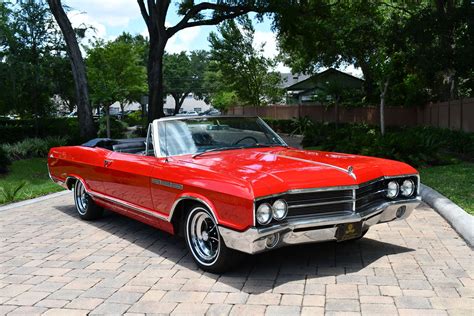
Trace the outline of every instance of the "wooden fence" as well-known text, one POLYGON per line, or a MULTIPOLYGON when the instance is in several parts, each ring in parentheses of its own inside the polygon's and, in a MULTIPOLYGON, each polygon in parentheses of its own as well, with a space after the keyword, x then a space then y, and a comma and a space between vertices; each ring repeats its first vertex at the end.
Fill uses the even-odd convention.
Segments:
MULTIPOLYGON (((436 103, 430 103, 420 107, 386 107, 385 116, 387 126, 413 126, 422 125, 462 130, 469 132, 474 132, 474 98, 458 100, 436 103)), ((273 105, 262 107, 233 107, 228 110, 226 114, 237 115, 256 115, 263 117, 277 119, 291 119, 295 117, 302 117, 307 116, 316 122, 335 122, 335 111, 334 107, 328 107, 318 104, 306 104, 304 105, 273 105)), ((346 108, 340 107, 339 112, 339 122, 365 123, 379 125, 379 108, 374 106, 368 107, 346 108)))

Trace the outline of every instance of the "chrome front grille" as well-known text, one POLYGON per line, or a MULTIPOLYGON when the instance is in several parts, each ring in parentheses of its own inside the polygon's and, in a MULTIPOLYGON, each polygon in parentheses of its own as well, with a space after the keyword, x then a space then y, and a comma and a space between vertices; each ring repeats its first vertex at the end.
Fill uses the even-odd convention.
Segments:
POLYGON ((341 190, 327 191, 304 193, 288 194, 285 198, 288 205, 288 217, 302 216, 306 215, 331 213, 338 212, 351 212, 353 207, 353 190, 349 189, 347 190, 341 190))
MULTIPOLYGON (((398 197, 394 199, 387 198, 385 194, 388 182, 395 180, 401 182, 406 179, 412 179, 416 186, 415 191, 416 193, 419 185, 417 176, 402 176, 395 178, 381 178, 355 186, 339 187, 333 187, 318 189, 311 189, 295 190, 269 197, 261 198, 256 202, 256 208, 262 203, 268 203, 271 205, 276 199, 283 199, 287 202, 288 208, 288 213, 286 219, 308 216, 321 215, 334 215, 345 214, 355 212, 361 212, 385 202, 394 200, 407 199, 407 197, 398 197)), ((415 198, 417 193, 408 198, 415 198)), ((273 219, 271 223, 277 222, 273 219)))

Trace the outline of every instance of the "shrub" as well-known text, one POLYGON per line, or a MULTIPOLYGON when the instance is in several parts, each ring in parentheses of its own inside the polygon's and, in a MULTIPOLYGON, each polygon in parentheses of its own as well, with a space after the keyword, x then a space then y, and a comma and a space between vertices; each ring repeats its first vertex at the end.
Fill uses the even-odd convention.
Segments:
MULTIPOLYGON (((110 117, 110 126, 111 138, 116 139, 126 138, 127 127, 129 126, 126 123, 119 120, 113 117, 110 117)), ((100 118, 99 122, 99 126, 98 137, 103 137, 103 138, 107 137, 106 117, 105 116, 100 118)))
POLYGON ((35 122, 33 119, 11 120, 0 120, 0 144, 5 143, 15 143, 27 138, 54 136, 63 136, 67 135, 70 144, 78 144, 82 141, 79 135, 79 124, 77 118, 43 118, 35 122))
POLYGON ((0 146, 0 174, 6 173, 9 165, 11 164, 11 162, 5 150, 0 146))
POLYGON ((130 126, 145 126, 146 124, 147 119, 142 117, 142 111, 135 111, 127 115, 123 118, 123 121, 127 123, 130 126))
POLYGON ((293 126, 293 120, 285 119, 286 120, 281 120, 269 118, 264 118, 264 120, 271 128, 277 132, 282 133, 289 134, 293 132, 295 128, 293 126))
POLYGON ((48 153, 50 148, 54 147, 63 146, 68 143, 68 139, 64 137, 47 137, 45 138, 29 138, 19 142, 12 144, 4 144, 0 147, 5 151, 7 155, 10 160, 18 160, 39 157, 46 157, 48 153))
POLYGON ((384 137, 380 133, 378 127, 364 124, 341 124, 337 130, 334 124, 323 123, 317 123, 304 134, 303 147, 316 147, 322 150, 342 152, 387 158, 406 162, 415 166, 448 164, 458 159, 469 160, 474 159, 474 134, 429 127, 389 127, 384 137))

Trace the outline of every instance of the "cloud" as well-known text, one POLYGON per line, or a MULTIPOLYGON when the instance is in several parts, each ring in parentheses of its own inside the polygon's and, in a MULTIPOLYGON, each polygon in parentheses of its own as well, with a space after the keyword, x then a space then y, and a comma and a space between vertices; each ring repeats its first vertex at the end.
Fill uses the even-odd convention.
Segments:
POLYGON ((177 33, 171 38, 169 39, 165 50, 169 53, 179 53, 183 51, 192 51, 196 45, 195 41, 200 37, 201 29, 200 25, 195 27, 189 28, 184 29, 177 33))
MULTIPOLYGON (((254 35, 254 48, 260 48, 262 44, 264 44, 263 51, 263 55, 268 58, 275 58, 279 53, 276 36, 274 32, 268 31, 256 31, 254 35)), ((286 73, 291 72, 290 68, 281 62, 280 61, 277 65, 275 70, 279 72, 286 73)))
POLYGON ((99 22, 89 15, 82 12, 76 10, 72 10, 67 13, 73 27, 75 28, 84 26, 92 28, 87 30, 84 38, 82 42, 87 43, 95 38, 95 37, 100 38, 107 39, 107 35, 106 26, 99 22))
POLYGON ((101 1, 93 0, 66 0, 65 4, 69 6, 72 10, 84 12, 93 20, 106 26, 115 27, 128 27, 131 20, 141 16, 139 7, 136 1, 128 0, 99 0, 101 1))

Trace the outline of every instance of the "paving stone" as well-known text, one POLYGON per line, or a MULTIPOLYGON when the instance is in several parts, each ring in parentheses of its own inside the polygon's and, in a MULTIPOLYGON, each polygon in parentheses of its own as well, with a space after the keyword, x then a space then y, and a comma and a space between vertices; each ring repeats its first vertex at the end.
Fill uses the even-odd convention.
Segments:
POLYGON ((395 298, 395 302, 398 308, 411 309, 419 309, 430 308, 431 306, 430 302, 427 298, 421 297, 414 297, 402 296, 404 297, 399 297, 395 298))
POLYGON ((209 307, 209 304, 202 303, 198 304, 194 303, 179 303, 176 307, 171 314, 172 315, 205 315, 209 307))
POLYGON ((359 312, 360 310, 360 305, 358 300, 350 299, 327 299, 326 302, 326 311, 350 312, 359 312))
POLYGON ((47 310, 45 313, 41 314, 47 316, 65 316, 63 315, 72 316, 84 316, 89 314, 89 311, 85 310, 69 309, 55 308, 47 310))
POLYGON ((44 313, 47 309, 42 307, 30 306, 21 306, 8 313, 8 315, 16 316, 16 315, 20 316, 29 315, 40 315, 44 313))
MULTIPOLYGON (((248 297, 247 304, 260 305, 276 305, 280 304, 281 294, 273 293, 263 293, 261 294, 252 294, 248 297)), ((231 295, 230 293, 229 296, 231 295)))
POLYGON ((163 314, 169 314, 174 310, 177 305, 177 303, 168 303, 153 301, 138 301, 138 302, 132 305, 128 311, 129 312, 137 313, 154 314, 158 312, 158 313, 163 314))
POLYGON ((226 304, 211 304, 209 308, 206 313, 207 316, 224 316, 229 315, 230 312, 233 306, 234 305, 226 304))
POLYGON ((164 302, 177 302, 181 303, 185 302, 190 303, 199 303, 203 301, 207 293, 205 292, 195 292, 189 291, 187 292, 169 291, 164 296, 161 300, 164 302))
POLYGON ((36 303, 49 295, 49 292, 41 292, 27 291, 6 302, 6 304, 16 305, 29 306, 35 305, 36 303))
POLYGON ((313 315, 425 315, 472 315, 474 303, 474 284, 473 251, 437 213, 423 205, 416 209, 410 219, 372 227, 366 238, 353 245, 326 243, 284 248, 249 258, 238 268, 223 275, 206 273, 197 268, 181 240, 125 217, 112 214, 99 221, 88 223, 79 220, 69 194, 32 205, 0 212, 0 315, 11 312, 15 314, 80 315, 109 313, 131 315, 157 314, 258 315, 270 314, 313 315))
POLYGON ((290 316, 299 314, 301 308, 298 306, 268 306, 266 310, 265 315, 272 316, 290 316))
POLYGON ((130 305, 125 304, 113 303, 107 303, 107 302, 100 305, 90 313, 93 315, 116 314, 114 315, 122 314, 130 308, 130 305))
POLYGON ((265 312, 266 306, 264 305, 245 305, 237 304, 233 306, 229 315, 232 316, 239 316, 258 315, 263 315, 265 312))
POLYGON ((341 298, 344 299, 357 299, 358 297, 358 290, 357 285, 341 284, 328 284, 326 287, 326 297, 329 299, 341 298))

